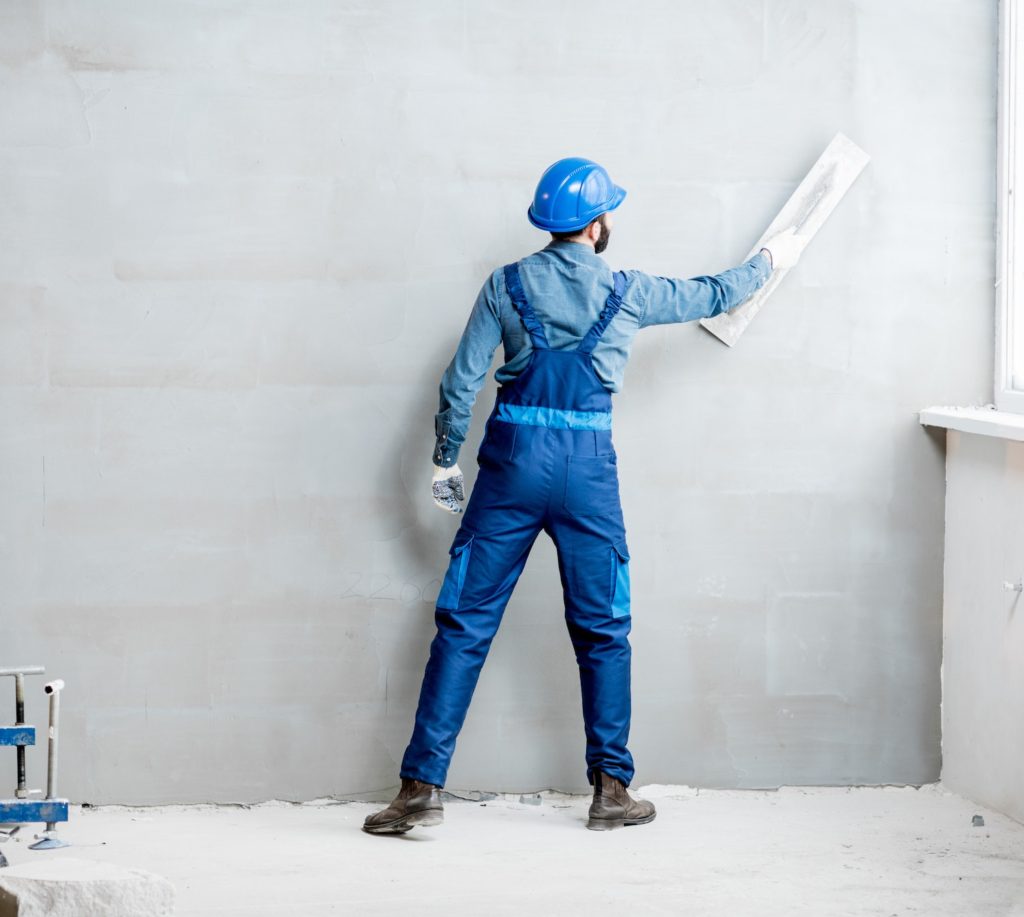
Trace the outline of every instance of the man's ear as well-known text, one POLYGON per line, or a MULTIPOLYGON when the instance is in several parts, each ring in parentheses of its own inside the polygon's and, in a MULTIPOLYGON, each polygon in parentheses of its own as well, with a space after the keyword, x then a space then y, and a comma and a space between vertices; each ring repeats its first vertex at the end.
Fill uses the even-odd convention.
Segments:
POLYGON ((596 243, 600 237, 602 228, 600 219, 596 219, 587 227, 587 235, 592 241, 596 243))

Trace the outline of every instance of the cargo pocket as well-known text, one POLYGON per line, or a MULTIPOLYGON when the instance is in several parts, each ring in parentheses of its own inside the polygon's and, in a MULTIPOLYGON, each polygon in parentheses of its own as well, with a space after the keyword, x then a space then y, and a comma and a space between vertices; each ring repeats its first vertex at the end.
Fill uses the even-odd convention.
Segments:
POLYGON ((450 560, 436 603, 437 607, 453 610, 458 609, 464 584, 474 535, 457 535, 449 550, 450 560))
POLYGON ((631 614, 630 605, 629 553, 625 540, 614 543, 611 552, 612 571, 611 576, 612 587, 611 592, 611 609, 613 617, 629 616, 631 614))
POLYGON ((587 516, 614 515, 620 511, 618 479, 616 453, 600 455, 571 455, 567 457, 567 468, 564 498, 564 509, 572 516, 587 516))

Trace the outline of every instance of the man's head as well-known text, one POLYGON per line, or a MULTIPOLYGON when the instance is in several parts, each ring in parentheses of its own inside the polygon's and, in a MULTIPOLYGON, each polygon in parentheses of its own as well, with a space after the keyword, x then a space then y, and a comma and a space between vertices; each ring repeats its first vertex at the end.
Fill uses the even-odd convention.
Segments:
POLYGON ((598 254, 606 248, 611 228, 610 212, 619 206, 626 195, 626 190, 614 184, 604 168, 591 160, 574 157, 557 161, 546 170, 538 183, 533 202, 528 211, 528 218, 532 224, 551 233, 555 239, 568 239, 592 245, 598 254))
POLYGON ((610 236, 612 221, 611 212, 604 212, 592 221, 582 230, 571 232, 551 232, 552 237, 557 240, 571 241, 591 245, 594 249, 595 253, 600 254, 607 248, 610 236))

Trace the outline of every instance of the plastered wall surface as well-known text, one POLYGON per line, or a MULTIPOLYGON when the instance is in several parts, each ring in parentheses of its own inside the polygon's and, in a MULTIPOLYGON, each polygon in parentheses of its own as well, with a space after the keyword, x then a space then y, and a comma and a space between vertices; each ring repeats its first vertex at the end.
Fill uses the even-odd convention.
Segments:
MULTIPOLYGON (((638 338, 614 415, 633 583, 633 732, 638 781, 725 787, 925 782, 939 777, 944 441, 917 424, 921 406, 985 401, 991 384, 996 46, 996 3, 865 0, 754 0, 592 3, 403 2, 6 2, 0 8, 0 664, 41 664, 64 681, 61 791, 95 804, 288 799, 381 792, 395 784, 433 628, 433 605, 457 520, 434 509, 428 495, 436 390, 480 286, 493 268, 545 245, 524 214, 541 169, 564 154, 597 158, 628 191, 607 254, 610 265, 684 278, 736 265, 838 129, 869 152, 873 161, 740 342, 731 351, 694 323, 646 329, 638 338)), ((456 752, 448 787, 505 790, 586 788, 578 679, 563 619, 554 550, 542 537, 506 613, 456 752)), ((488 379, 461 462, 472 483, 475 451, 495 387, 488 379)), ((42 679, 30 680, 29 719, 44 723, 42 679)), ((13 754, 0 756, 0 788, 14 783, 13 754)), ((29 767, 34 786, 42 786, 43 753, 29 767)))
POLYGON ((1024 444, 949 430, 948 443, 942 725, 942 781, 948 787, 1024 821, 1024 788, 1019 777, 1024 769, 1024 733, 1020 713, 1024 700, 1024 600, 1021 593, 1004 589, 1004 583, 1018 584, 1024 576, 1024 522, 1020 511, 1024 503, 1024 444))

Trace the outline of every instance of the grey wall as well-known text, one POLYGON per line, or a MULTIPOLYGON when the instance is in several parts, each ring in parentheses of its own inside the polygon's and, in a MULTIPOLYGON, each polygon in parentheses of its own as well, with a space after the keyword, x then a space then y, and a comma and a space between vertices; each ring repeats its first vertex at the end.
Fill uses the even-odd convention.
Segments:
MULTIPOLYGON (((868 150, 874 161, 736 348, 729 350, 695 324, 647 329, 638 339, 615 414, 634 589, 634 749, 638 780, 715 786, 928 782, 938 778, 944 443, 917 424, 923 405, 984 400, 991 391, 996 3, 773 0, 606 2, 13 2, 0 3, 0 405, 2 412, 0 548, 0 664, 39 663, 66 680, 62 787, 74 800, 98 803, 297 798, 382 791, 395 783, 432 631, 433 605, 456 523, 428 500, 436 387, 481 284, 492 268, 543 246, 524 213, 540 170, 563 154, 598 158, 629 191, 607 256, 612 264, 685 278, 737 264, 838 129, 868 150)), ((585 787, 578 681, 562 615, 553 548, 542 539, 509 607, 460 742, 448 786, 505 790, 585 787)), ((462 465, 469 473, 494 386, 488 381, 462 465)), ((0 759, 0 788, 13 782, 13 754, 0 759)), ((31 716, 43 720, 41 680, 34 681, 31 716)))
POLYGON ((1024 574, 1024 443, 961 433, 950 429, 948 434, 942 726, 942 781, 952 789, 1024 821, 1024 729, 1020 720, 1024 703, 1024 596, 1004 589, 1003 582, 1018 583, 1024 574))

